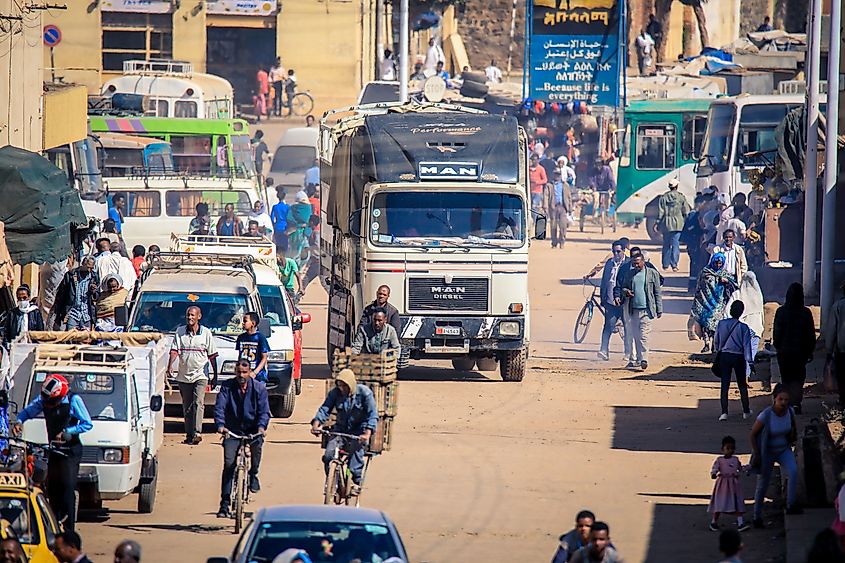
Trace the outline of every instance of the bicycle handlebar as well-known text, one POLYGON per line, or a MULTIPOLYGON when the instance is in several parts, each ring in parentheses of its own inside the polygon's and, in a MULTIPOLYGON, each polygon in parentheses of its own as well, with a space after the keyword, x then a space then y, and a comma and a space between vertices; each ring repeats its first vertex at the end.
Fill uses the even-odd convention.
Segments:
POLYGON ((332 436, 337 436, 346 438, 351 439, 357 440, 361 437, 355 435, 344 433, 335 432, 323 429, 321 429, 321 434, 332 436))
POLYGON ((40 450, 47 452, 53 452, 59 455, 66 456, 68 455, 63 451, 61 445, 57 446, 50 444, 44 444, 26 440, 17 436, 8 435, 4 436, 0 435, 0 439, 4 439, 10 442, 17 443, 29 448, 40 450))
POLYGON ((237 439, 251 441, 261 436, 261 433, 257 433, 246 436, 242 436, 232 432, 227 429, 226 436, 231 437, 237 439))

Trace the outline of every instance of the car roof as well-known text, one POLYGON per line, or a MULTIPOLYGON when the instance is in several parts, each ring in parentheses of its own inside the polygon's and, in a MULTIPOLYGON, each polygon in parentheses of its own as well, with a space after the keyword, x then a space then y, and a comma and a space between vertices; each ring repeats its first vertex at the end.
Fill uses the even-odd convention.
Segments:
POLYGON ((169 291, 226 294, 235 293, 248 294, 253 291, 252 279, 247 272, 240 270, 234 270, 227 268, 203 267, 199 268, 180 268, 157 270, 151 273, 142 283, 141 291, 169 291))
POLYGON ((367 508, 358 508, 342 506, 312 505, 277 505, 260 509, 256 517, 256 522, 280 521, 299 522, 339 522, 357 524, 370 524, 387 525, 392 524, 383 512, 367 508))
POLYGON ((255 263, 253 266, 257 284, 262 285, 283 286, 282 282, 279 278, 277 273, 270 267, 262 263, 255 263))
POLYGON ((306 146, 315 147, 316 151, 316 145, 319 134, 319 129, 316 127, 303 127, 299 128, 293 128, 286 130, 278 146, 306 146))

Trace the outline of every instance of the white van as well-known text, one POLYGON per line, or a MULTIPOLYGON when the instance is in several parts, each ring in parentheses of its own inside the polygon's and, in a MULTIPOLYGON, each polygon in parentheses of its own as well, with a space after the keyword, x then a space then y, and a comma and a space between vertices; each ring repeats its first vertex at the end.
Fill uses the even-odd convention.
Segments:
POLYGON ((234 97, 232 85, 222 77, 193 71, 193 66, 190 62, 152 59, 123 61, 123 75, 107 81, 102 85, 101 94, 109 98, 116 94, 139 94, 145 97, 145 112, 150 115, 160 117, 171 117, 229 119, 233 117, 234 97))
MULTIPOLYGON (((304 189, 305 172, 315 164, 317 157, 317 145, 319 134, 318 128, 293 128, 286 131, 274 154, 267 177, 272 178, 275 186, 283 186, 288 194, 304 189)), ((271 203, 277 203, 274 189, 272 194, 268 194, 271 203)))

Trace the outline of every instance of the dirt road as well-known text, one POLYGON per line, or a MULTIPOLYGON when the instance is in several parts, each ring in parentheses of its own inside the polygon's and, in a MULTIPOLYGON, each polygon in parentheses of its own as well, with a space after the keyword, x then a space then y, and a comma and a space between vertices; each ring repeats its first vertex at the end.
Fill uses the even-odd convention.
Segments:
MULTIPOLYGON (((686 340, 686 322, 689 306, 684 276, 667 275, 664 300, 667 314, 654 325, 651 367, 646 373, 622 369, 620 340, 615 339, 611 362, 599 362, 595 357, 600 328, 594 325, 584 345, 572 344, 572 326, 584 299, 579 278, 606 253, 611 237, 573 233, 564 250, 552 250, 547 241, 533 243, 531 254, 532 347, 529 373, 522 384, 504 384, 495 373, 456 374, 444 363, 411 369, 403 374, 394 448, 372 464, 363 504, 385 510, 396 521, 413 561, 550 561, 559 535, 571 528, 575 512, 587 507, 610 524, 612 539, 629 561, 714 561, 718 557, 716 534, 707 531, 706 507, 712 486, 708 472, 726 433, 735 435, 747 463, 749 422, 742 422, 737 397, 733 396, 731 421, 718 423, 718 384, 706 366, 687 359, 699 346, 686 340)), ((162 454, 159 499, 154 515, 134 514, 134 497, 112 505, 106 520, 80 525, 91 559, 102 561, 120 539, 130 537, 143 543, 145 561, 204 561, 207 556, 228 554, 235 543, 228 521, 216 520, 222 453, 212 434, 197 448, 180 444, 179 425, 173 424, 162 454)), ((323 478, 318 443, 307 431, 307 424, 323 397, 325 313, 325 292, 313 283, 302 308, 315 316, 305 335, 307 380, 292 420, 272 423, 261 471, 263 490, 252 505, 320 502, 323 478)), ((777 530, 747 533, 745 561, 777 561, 783 544, 777 530)), ((755 389, 753 407, 757 413, 768 401, 755 389)), ((642 231, 621 231, 617 235, 642 236, 642 231)), ((653 260, 660 265, 657 250, 650 247, 653 260)))

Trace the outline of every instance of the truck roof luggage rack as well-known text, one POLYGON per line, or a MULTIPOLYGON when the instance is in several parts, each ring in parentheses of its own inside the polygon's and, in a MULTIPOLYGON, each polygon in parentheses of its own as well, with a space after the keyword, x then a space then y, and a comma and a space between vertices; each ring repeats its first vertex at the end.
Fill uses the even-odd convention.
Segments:
MULTIPOLYGON (((162 252, 150 256, 149 260, 151 267, 147 272, 151 272, 155 270, 174 270, 187 267, 191 268, 206 267, 226 267, 240 269, 249 274, 255 284, 255 274, 253 266, 254 258, 250 255, 236 255, 221 253, 200 253, 162 252)), ((142 277, 146 279, 147 275, 142 277)))
POLYGON ((94 367, 125 368, 129 362, 129 355, 127 349, 104 346, 92 346, 72 344, 42 344, 36 347, 34 365, 39 368, 94 367))
MULTIPOLYGON (((268 256, 275 253, 275 243, 263 238, 207 235, 177 235, 173 234, 171 238, 174 244, 181 248, 182 245, 199 247, 210 246, 215 246, 231 248, 241 248, 250 252, 268 256)), ((192 251, 183 249, 179 252, 190 252, 192 251)))

